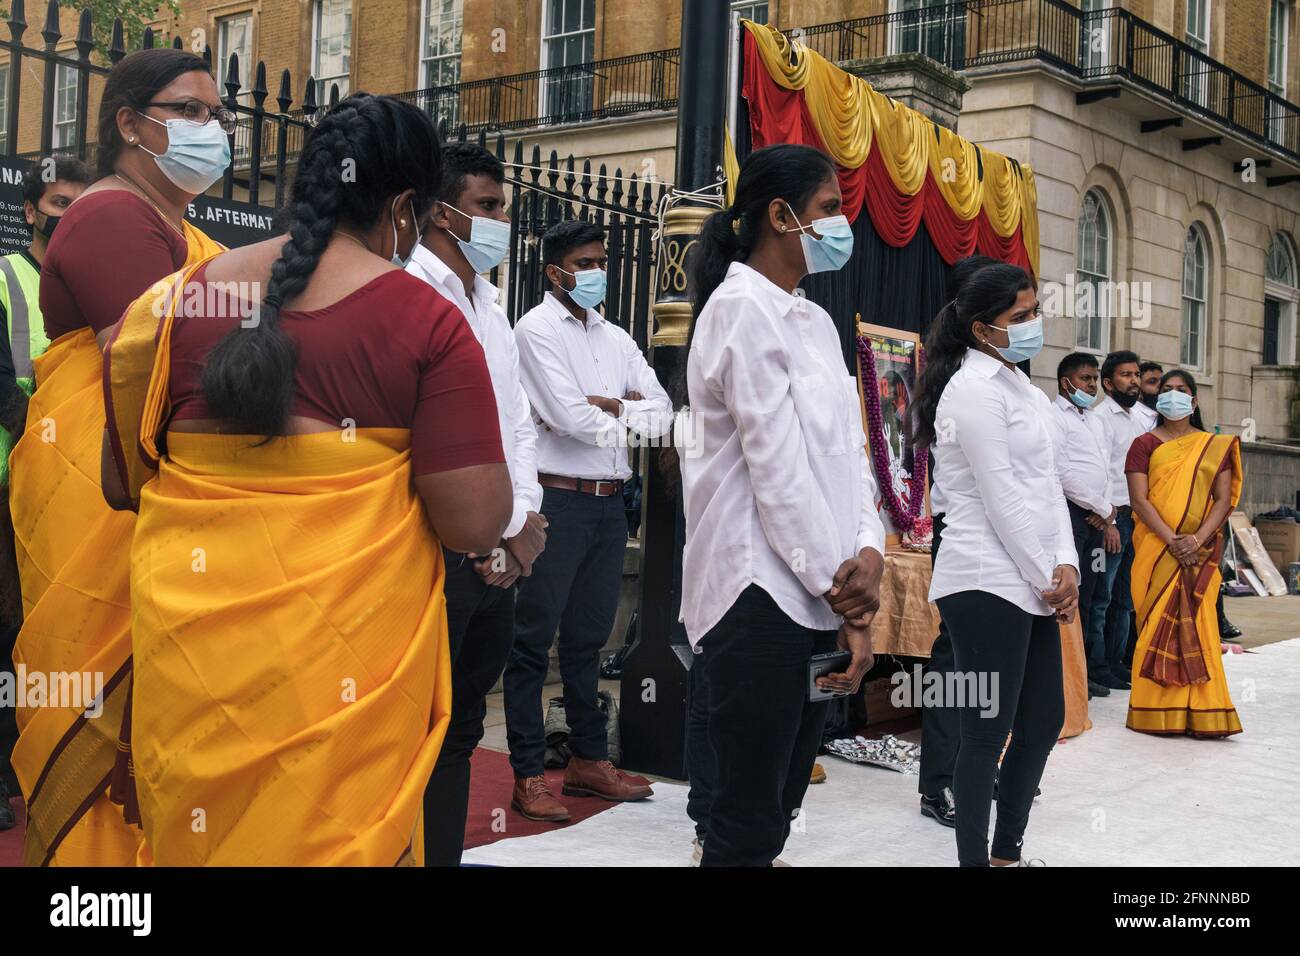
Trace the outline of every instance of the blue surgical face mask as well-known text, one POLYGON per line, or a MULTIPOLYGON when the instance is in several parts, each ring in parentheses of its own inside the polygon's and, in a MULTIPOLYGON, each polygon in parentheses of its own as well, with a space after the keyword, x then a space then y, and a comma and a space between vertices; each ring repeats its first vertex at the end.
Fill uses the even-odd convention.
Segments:
POLYGON ((788 207, 798 226, 808 274, 838 271, 849 261, 854 247, 853 233, 846 217, 841 215, 812 220, 808 227, 802 226, 792 207, 788 207), (808 234, 808 229, 815 231, 822 238, 817 238, 808 234))
POLYGON ((1098 397, 1071 386, 1069 397, 1072 402, 1081 409, 1087 409, 1092 407, 1096 402, 1098 397))
MULTIPOLYGON (((1001 331, 1007 332, 1009 343, 1006 349, 988 342, 1004 360, 1014 363, 1031 360, 1041 350, 1044 341, 1042 316, 1011 326, 1001 331)), ((989 328, 999 328, 990 324, 989 328)))
POLYGON ((421 244, 422 233, 414 216, 413 201, 411 207, 413 222, 416 229, 416 238, 409 252, 403 257, 398 254, 399 235, 397 225, 396 200, 394 200, 392 219, 392 228, 394 240, 394 251, 389 261, 400 268, 405 269, 413 257, 416 248, 421 244))
POLYGON ((1193 411, 1193 399, 1191 395, 1173 389, 1160 393, 1156 402, 1156 409, 1166 420, 1179 421, 1189 417, 1193 411))
POLYGON ((144 113, 139 114, 144 117, 167 128, 168 148, 163 154, 154 154, 142 145, 142 149, 154 156, 156 164, 168 179, 184 192, 194 195, 202 194, 220 178, 231 162, 230 140, 216 119, 200 126, 183 119, 170 119, 164 122, 144 113))
POLYGON ((450 204, 442 203, 446 207, 471 220, 470 240, 466 242, 447 230, 456 240, 462 252, 473 269, 477 273, 486 273, 497 267, 504 259, 509 249, 510 223, 481 216, 470 216, 450 204))
POLYGON ((576 283, 574 290, 568 290, 568 294, 571 300, 581 308, 593 309, 604 300, 607 288, 607 276, 605 270, 601 269, 584 270, 576 273, 572 273, 555 266, 559 271, 565 274, 574 276, 576 283))

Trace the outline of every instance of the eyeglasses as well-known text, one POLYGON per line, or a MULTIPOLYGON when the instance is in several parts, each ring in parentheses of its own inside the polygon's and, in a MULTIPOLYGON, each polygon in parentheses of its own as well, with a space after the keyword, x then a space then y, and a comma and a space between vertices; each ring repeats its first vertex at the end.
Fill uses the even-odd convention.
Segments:
POLYGON ((197 98, 184 101, 172 102, 149 102, 147 106, 166 108, 178 111, 186 121, 200 126, 205 125, 212 119, 216 119, 222 131, 228 134, 235 132, 237 124, 237 116, 234 111, 224 107, 214 108, 197 98))

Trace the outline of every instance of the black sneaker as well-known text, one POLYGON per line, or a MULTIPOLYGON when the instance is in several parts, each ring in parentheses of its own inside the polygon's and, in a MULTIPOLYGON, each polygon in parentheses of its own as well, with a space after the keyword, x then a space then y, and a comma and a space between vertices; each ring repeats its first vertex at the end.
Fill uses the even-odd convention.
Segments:
POLYGON ((955 827, 955 802, 950 788, 944 788, 938 795, 922 795, 920 799, 920 810, 923 815, 928 816, 947 827, 955 827))
POLYGON ((1088 682, 1088 691, 1090 697, 1108 697, 1110 694, 1110 688, 1104 684, 1089 677, 1088 682))
POLYGON ((0 831, 8 830, 14 827, 17 821, 16 814, 9 801, 10 795, 4 779, 0 776, 0 831))

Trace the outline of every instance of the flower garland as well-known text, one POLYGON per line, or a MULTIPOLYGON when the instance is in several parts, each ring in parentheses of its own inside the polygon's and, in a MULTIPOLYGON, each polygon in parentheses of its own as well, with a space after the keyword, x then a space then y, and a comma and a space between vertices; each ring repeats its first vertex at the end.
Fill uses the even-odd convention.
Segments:
MULTIPOLYGON (((920 518, 926 486, 928 454, 917 458, 909 447, 904 466, 908 471, 909 500, 906 509, 895 494, 890 477, 890 462, 883 434, 883 422, 875 359, 868 336, 857 335, 857 349, 862 378, 870 449, 883 503, 895 528, 901 534, 912 532, 924 533, 926 520, 920 518)), ((919 379, 923 366, 922 351, 917 347, 917 375, 919 379)))

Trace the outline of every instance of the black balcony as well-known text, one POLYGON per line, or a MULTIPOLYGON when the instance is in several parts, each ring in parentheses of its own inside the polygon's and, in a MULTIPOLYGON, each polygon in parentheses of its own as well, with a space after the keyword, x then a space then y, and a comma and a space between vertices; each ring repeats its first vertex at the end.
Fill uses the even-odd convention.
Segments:
POLYGON ((471 132, 520 129, 569 123, 587 123, 646 112, 675 110, 677 103, 679 50, 671 49, 440 86, 396 94, 418 105, 436 120, 453 129, 462 127, 471 132))
POLYGON ((967 0, 889 14, 814 26, 791 32, 805 46, 840 64, 908 52, 920 52, 957 71, 1030 61, 1048 64, 1090 87, 1126 81, 1168 103, 1172 109, 1216 123, 1255 145, 1300 161, 1300 108, 1175 37, 1123 9, 1110 8, 1087 13, 1061 0, 967 0))

